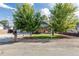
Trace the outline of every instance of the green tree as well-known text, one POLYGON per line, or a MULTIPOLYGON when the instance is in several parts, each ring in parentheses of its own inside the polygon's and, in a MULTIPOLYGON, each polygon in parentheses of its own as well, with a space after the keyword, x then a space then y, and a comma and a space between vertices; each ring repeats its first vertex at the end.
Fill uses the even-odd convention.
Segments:
POLYGON ((20 8, 18 5, 17 10, 18 11, 15 11, 14 15, 13 13, 14 21, 14 22, 16 29, 20 29, 21 31, 25 31, 30 32, 30 35, 32 35, 32 32, 38 29, 40 25, 42 17, 41 16, 40 12, 36 12, 35 14, 33 7, 29 4, 23 4, 20 8))
POLYGON ((70 3, 58 3, 50 10, 51 14, 50 21, 50 25, 52 33, 53 35, 55 31, 56 32, 65 32, 69 29, 71 29, 75 27, 76 26, 76 22, 77 18, 74 14, 74 13, 77 9, 77 7, 70 3))
POLYGON ((35 25, 34 23, 35 27, 35 31, 36 30, 40 28, 42 23, 44 19, 44 15, 43 17, 40 12, 36 12, 34 16, 35 25))

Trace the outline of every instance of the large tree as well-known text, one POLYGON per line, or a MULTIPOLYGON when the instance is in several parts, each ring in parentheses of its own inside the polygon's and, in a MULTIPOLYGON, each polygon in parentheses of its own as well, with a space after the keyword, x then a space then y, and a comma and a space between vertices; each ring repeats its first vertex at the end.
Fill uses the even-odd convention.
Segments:
POLYGON ((21 31, 25 31, 30 32, 31 35, 32 33, 32 32, 38 29, 40 25, 42 17, 41 19, 41 15, 40 12, 36 12, 35 14, 33 7, 29 4, 25 3, 27 4, 23 4, 20 8, 18 5, 17 10, 17 12, 16 10, 13 16, 14 18, 14 22, 16 29, 20 29, 21 31))
POLYGON ((55 5, 50 11, 51 13, 50 21, 50 25, 52 33, 54 34, 54 32, 65 32, 69 29, 71 29, 75 27, 76 26, 76 22, 77 18, 74 14, 75 11, 76 13, 77 7, 70 3, 58 3, 56 4, 55 5))

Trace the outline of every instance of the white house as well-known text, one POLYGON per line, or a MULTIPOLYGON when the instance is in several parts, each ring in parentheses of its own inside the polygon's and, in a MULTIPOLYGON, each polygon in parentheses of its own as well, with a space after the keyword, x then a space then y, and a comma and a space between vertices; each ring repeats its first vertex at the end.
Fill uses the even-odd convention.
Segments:
POLYGON ((0 25, 0 29, 4 29, 3 25, 1 23, 0 25))
POLYGON ((76 28, 79 33, 79 24, 77 24, 76 28))

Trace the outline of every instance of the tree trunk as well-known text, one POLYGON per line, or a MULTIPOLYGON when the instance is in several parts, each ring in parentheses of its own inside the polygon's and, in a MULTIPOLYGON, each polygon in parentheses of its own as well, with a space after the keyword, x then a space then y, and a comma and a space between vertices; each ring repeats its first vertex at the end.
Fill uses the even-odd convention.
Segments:
POLYGON ((30 32, 30 37, 32 37, 32 32, 30 32))
POLYGON ((52 35, 54 35, 54 31, 52 31, 52 35))
POLYGON ((13 32, 14 38, 15 43, 17 39, 17 31, 15 29, 13 32))
POLYGON ((52 40, 52 36, 54 35, 54 32, 52 28, 51 31, 51 38, 52 40))
POLYGON ((16 43, 17 38, 17 34, 14 34, 14 40, 16 43))

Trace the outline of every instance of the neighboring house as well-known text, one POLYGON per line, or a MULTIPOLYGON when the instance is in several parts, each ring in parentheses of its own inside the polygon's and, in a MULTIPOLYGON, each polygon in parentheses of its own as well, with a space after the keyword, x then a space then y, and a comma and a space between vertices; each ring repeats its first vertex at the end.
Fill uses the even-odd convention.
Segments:
POLYGON ((49 31, 48 24, 46 22, 42 22, 40 28, 33 32, 34 33, 49 33, 49 31))
POLYGON ((4 27, 1 23, 0 25, 0 35, 8 33, 7 32, 7 30, 4 30, 4 27))
POLYGON ((79 31, 79 25, 78 23, 76 27, 77 31, 79 31))
POLYGON ((79 25, 78 23, 74 29, 71 29, 66 32, 73 33, 78 33, 79 31, 79 25))
POLYGON ((3 26, 1 23, 0 25, 0 29, 5 29, 5 30, 9 28, 8 26, 3 26))
POLYGON ((0 29, 4 29, 4 27, 1 23, 0 25, 0 29))

